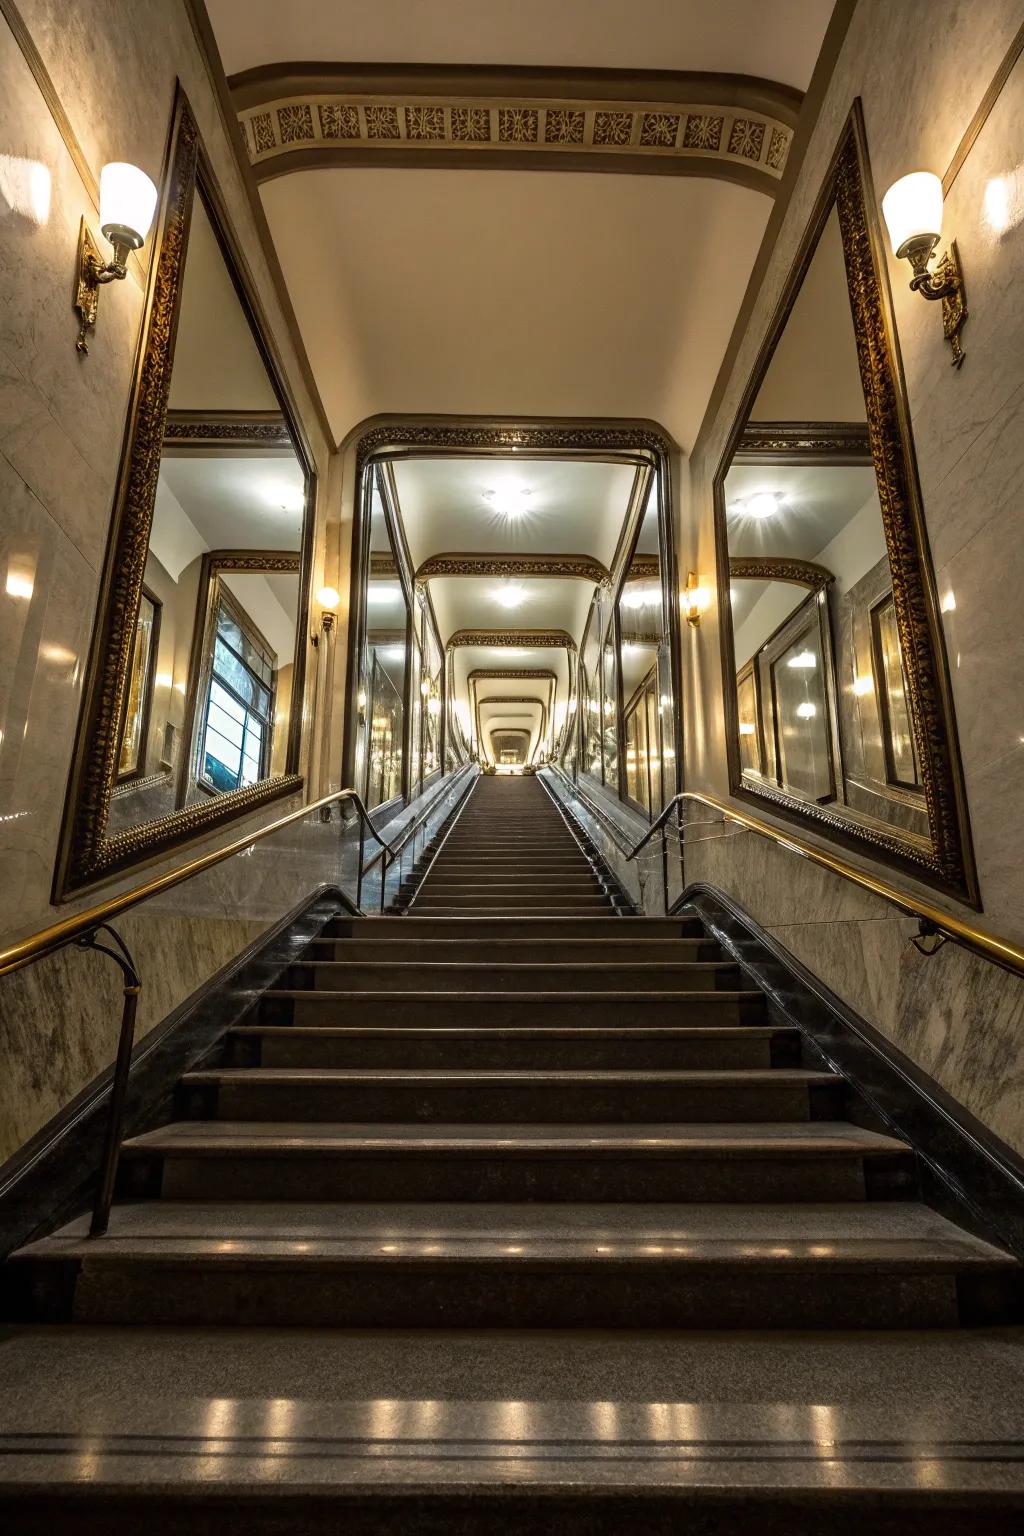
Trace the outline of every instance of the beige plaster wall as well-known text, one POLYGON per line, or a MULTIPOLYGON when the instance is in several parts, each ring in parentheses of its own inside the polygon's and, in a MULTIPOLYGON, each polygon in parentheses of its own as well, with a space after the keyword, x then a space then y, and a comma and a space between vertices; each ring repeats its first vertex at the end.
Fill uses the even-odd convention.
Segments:
MULTIPOLYGON (((1024 60, 1018 60, 948 194, 944 235, 958 238, 972 314, 963 334, 968 359, 960 372, 951 369, 936 308, 908 291, 906 265, 889 256, 889 273, 915 436, 928 534, 941 599, 984 911, 980 923, 1001 936, 1024 941, 1024 632, 1019 597, 1024 587, 1024 430, 1024 315, 1018 298, 1024 269, 1024 60)), ((686 879, 710 881, 726 889, 825 981, 1008 1142, 1024 1148, 1023 1036, 1024 984, 948 948, 936 959, 922 962, 908 944, 908 924, 843 882, 747 835, 692 846, 686 879)), ((740 399, 838 137, 856 96, 862 100, 876 196, 912 168, 945 171, 1024 19, 1021 0, 930 0, 927 7, 859 0, 723 400, 690 465, 691 512, 683 519, 682 562, 708 574, 715 570, 712 482, 740 399)), ((683 672, 687 681, 686 762, 688 787, 728 794, 717 610, 713 606, 698 629, 683 634, 683 672)))

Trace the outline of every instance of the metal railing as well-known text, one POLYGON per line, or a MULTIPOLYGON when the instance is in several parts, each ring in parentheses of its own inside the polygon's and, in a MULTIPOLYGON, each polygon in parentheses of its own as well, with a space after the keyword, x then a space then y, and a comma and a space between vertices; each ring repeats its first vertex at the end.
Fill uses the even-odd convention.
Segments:
MULTIPOLYGON (((370 859, 365 871, 361 869, 357 892, 357 905, 359 905, 363 874, 369 874, 380 862, 382 866, 380 911, 384 911, 387 875, 397 861, 398 867, 398 891, 404 882, 405 866, 405 852, 411 842, 410 871, 415 867, 419 855, 417 851, 417 837, 430 819, 436 815, 441 795, 434 797, 427 809, 407 827, 393 845, 386 845, 370 859)), ((462 801, 471 789, 478 775, 476 764, 467 764, 453 773, 449 791, 459 788, 448 814, 462 801)), ((362 865, 363 833, 361 829, 360 846, 360 866, 362 865)))
MULTIPOLYGON (((127 945, 111 924, 120 915, 147 900, 185 882, 266 839, 282 829, 317 812, 328 822, 334 805, 354 805, 360 821, 359 859, 356 908, 360 907, 364 877, 379 860, 386 860, 381 875, 381 911, 384 907, 387 871, 400 856, 415 828, 404 834, 401 844, 392 845, 375 829, 359 793, 352 789, 341 789, 279 818, 218 849, 202 855, 135 888, 82 911, 34 935, 0 950, 0 979, 70 946, 93 950, 112 959, 122 972, 122 1012, 97 1191, 89 1233, 95 1237, 107 1231, 118 1166, 141 980, 139 971, 127 945), (367 830, 381 849, 368 866, 363 865, 367 830)), ((419 826, 431 814, 429 810, 415 825, 419 826)))
POLYGON ((1024 950, 948 912, 928 901, 794 834, 782 831, 710 793, 683 790, 672 798, 640 840, 632 846, 623 840, 623 829, 591 798, 558 769, 554 770, 591 815, 600 822, 628 862, 635 862, 656 836, 660 838, 665 912, 669 912, 668 885, 668 838, 675 835, 682 851, 687 827, 734 823, 867 891, 918 921, 919 933, 913 940, 922 953, 930 954, 948 940, 1009 971, 1024 976, 1024 950), (695 804, 717 812, 722 821, 682 821, 681 806, 695 804), (676 828, 670 827, 675 816, 676 828))

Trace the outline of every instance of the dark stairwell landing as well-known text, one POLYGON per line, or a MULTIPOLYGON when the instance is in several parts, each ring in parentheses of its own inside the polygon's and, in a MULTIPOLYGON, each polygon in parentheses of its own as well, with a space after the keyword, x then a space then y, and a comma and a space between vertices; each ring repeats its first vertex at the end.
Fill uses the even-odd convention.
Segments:
POLYGON ((18 1531, 41 1515, 30 1491, 46 1484, 55 1528, 136 1530, 160 1509, 161 1529, 303 1530, 327 1516, 337 1530, 628 1530, 851 1530, 869 1514, 876 1530, 1010 1530, 1024 1509, 1024 1393, 1013 1317, 1016 1262, 920 1203, 911 1147, 848 1116, 848 1085, 809 1054, 800 1032, 772 1021, 765 999, 694 917, 617 916, 605 879, 534 779, 481 778, 402 917, 337 918, 241 1025, 179 1082, 174 1120, 127 1141, 109 1236, 88 1241, 84 1219, 16 1253, 6 1272, 8 1312, 30 1325, 8 1342, 13 1389, 0 1411, 0 1509, 18 1531))

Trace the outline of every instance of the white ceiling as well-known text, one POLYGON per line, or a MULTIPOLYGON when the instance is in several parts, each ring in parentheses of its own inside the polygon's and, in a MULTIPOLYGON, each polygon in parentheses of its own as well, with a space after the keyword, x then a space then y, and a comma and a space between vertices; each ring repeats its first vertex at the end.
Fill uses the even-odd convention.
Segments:
POLYGON ((160 483, 170 491, 209 549, 254 548, 298 551, 300 546, 305 491, 303 473, 292 453, 260 453, 251 455, 231 454, 222 457, 165 455, 160 466, 160 483))
POLYGON ((263 183, 260 191, 325 408, 339 439, 366 417, 380 412, 582 417, 647 417, 660 421, 685 448, 696 435, 770 211, 771 199, 760 191, 708 178, 535 172, 358 167, 300 171, 263 183))
POLYGON ((751 411, 751 419, 765 421, 865 422, 866 414, 837 213, 833 210, 825 225, 751 411))
POLYGON ((486 577, 446 577, 433 579, 428 583, 443 644, 459 629, 564 629, 580 643, 594 589, 594 583, 576 579, 544 578, 518 578, 508 581, 486 577), (509 610, 500 602, 499 595, 511 589, 521 592, 523 599, 519 606, 509 610))
POLYGON ((631 494, 635 471, 631 465, 578 461, 517 458, 433 458, 397 460, 394 469, 398 498, 414 567, 419 567, 428 556, 444 552, 506 554, 526 552, 588 554, 609 566, 631 494), (487 491, 528 490, 523 514, 511 517, 495 511, 487 491))
POLYGON ((875 476, 872 466, 798 465, 740 465, 731 466, 725 481, 729 553, 733 556, 779 556, 814 560, 875 494, 875 476), (736 504, 764 490, 783 494, 785 501, 777 513, 757 519, 741 513, 736 504))
POLYGON ((195 198, 187 249, 179 319, 174 351, 169 402, 170 409, 278 411, 280 407, 216 239, 201 197, 195 198))
POLYGON ((259 64, 288 60, 340 60, 379 63, 449 63, 724 71, 759 75, 806 89, 835 0, 718 0, 571 0, 356 0, 289 0, 206 0, 226 71, 230 74, 259 64))

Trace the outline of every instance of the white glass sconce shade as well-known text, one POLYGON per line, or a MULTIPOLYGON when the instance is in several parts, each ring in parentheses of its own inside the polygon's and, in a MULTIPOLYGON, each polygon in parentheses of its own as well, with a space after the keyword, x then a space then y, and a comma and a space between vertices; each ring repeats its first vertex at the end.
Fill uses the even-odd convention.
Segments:
POLYGON ((100 177, 100 223, 103 234, 113 241, 115 231, 120 238, 130 234, 132 247, 136 249, 142 246, 151 227, 158 197, 157 188, 149 177, 136 166, 125 162, 111 162, 103 166, 100 177))
POLYGON ((911 241, 929 239, 933 245, 941 234, 943 199, 941 179, 932 172, 916 171, 908 174, 896 181, 888 190, 882 200, 882 210, 894 252, 899 257, 911 241))

